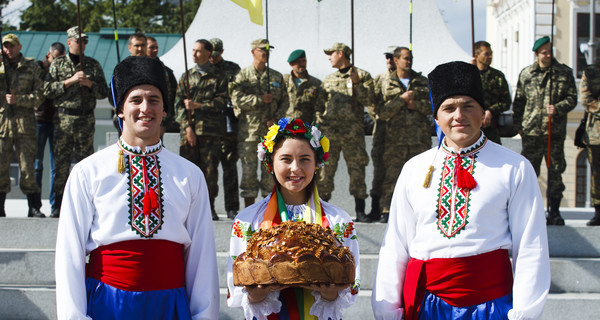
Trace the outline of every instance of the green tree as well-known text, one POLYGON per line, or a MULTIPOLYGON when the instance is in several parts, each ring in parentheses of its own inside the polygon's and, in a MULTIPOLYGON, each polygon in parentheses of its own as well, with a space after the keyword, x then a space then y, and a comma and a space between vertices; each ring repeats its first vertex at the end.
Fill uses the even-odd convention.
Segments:
MULTIPOLYGON (((120 0, 115 2, 118 28, 130 27, 146 33, 180 33, 180 14, 179 3, 166 0, 120 0)), ((31 6, 24 11, 21 17, 22 21, 20 28, 35 31, 63 31, 77 24, 76 4, 68 0, 59 0, 55 2, 48 0, 31 0, 31 6)), ((113 28, 113 0, 81 0, 80 8, 82 28, 87 32, 97 32, 102 28, 113 28)), ((202 0, 184 0, 184 15, 186 30, 192 21, 202 0)))

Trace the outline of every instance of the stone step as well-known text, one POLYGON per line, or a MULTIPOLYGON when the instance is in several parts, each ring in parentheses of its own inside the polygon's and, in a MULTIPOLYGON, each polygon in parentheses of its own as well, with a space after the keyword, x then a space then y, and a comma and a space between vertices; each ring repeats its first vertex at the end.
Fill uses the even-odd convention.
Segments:
MULTIPOLYGON (((0 319, 33 319, 37 320, 50 319, 56 319, 56 301, 54 287, 28 287, 0 286, 0 319)), ((600 294, 550 294, 546 303, 542 318, 543 320, 576 319, 597 319, 600 312, 600 294)), ((345 311, 345 320, 363 320, 374 319, 371 306, 371 290, 361 290, 355 304, 345 311)), ((219 320, 242 319, 244 313, 238 308, 227 308, 226 297, 227 293, 225 289, 220 289, 220 303, 219 320)))
MULTIPOLYGON (((11 250, 1 249, 0 254, 0 285, 15 285, 54 286, 55 282, 54 271, 54 252, 50 250, 11 250)), ((600 293, 600 258, 551 258, 551 267, 552 281, 550 292, 555 293, 600 293)), ((361 259, 361 289, 371 289, 374 279, 378 260, 378 256, 373 254, 362 254, 361 259)), ((219 276, 219 284, 221 288, 226 288, 227 253, 220 251, 217 255, 217 261, 219 276)))
MULTIPOLYGON (((575 213, 570 213, 573 218, 565 220, 567 225, 563 227, 553 226, 548 226, 548 235, 551 257, 577 257, 600 258, 600 227, 586 227, 585 222, 590 212, 577 213, 575 209, 571 209, 575 213)), ((54 249, 58 219, 20 218, 1 218, 0 223, 0 249, 54 249)), ((356 223, 355 227, 359 236, 359 246, 361 254, 378 254, 382 239, 387 225, 379 223, 356 223)), ((218 252, 228 252, 232 221, 221 216, 221 221, 212 222, 214 226, 216 247, 218 252)), ((570 210, 565 207, 564 211, 570 210)))

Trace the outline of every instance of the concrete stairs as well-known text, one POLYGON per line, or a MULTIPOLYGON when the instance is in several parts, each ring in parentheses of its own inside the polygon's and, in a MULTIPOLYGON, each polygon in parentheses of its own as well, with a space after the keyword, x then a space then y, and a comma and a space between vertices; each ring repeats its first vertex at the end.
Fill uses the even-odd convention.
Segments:
MULTIPOLYGON (((0 319, 56 319, 55 306, 54 255, 57 219, 0 218, 0 319)), ((579 210, 563 208, 567 221, 567 227, 548 227, 551 258, 552 278, 551 293, 545 308, 543 319, 563 319, 567 318, 590 319, 597 319, 600 312, 600 228, 585 227, 585 222, 592 214, 592 210, 579 210)), ((376 269, 379 248, 386 226, 378 223, 371 224, 357 223, 356 228, 359 235, 359 243, 361 251, 361 282, 362 288, 356 304, 346 311, 346 319, 373 319, 370 303, 372 285, 376 269)), ((222 216, 220 221, 214 222, 221 292, 221 305, 219 319, 243 319, 242 310, 227 308, 226 303, 226 288, 225 279, 227 255, 230 235, 231 221, 222 216)), ((26 204, 22 202, 23 212, 26 204)))

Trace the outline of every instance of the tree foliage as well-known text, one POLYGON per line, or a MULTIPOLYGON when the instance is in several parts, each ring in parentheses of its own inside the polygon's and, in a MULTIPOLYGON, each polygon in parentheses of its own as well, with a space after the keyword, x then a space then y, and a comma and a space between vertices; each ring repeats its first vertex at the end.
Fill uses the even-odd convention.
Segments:
MULTIPOLYGON (((118 28, 134 28, 145 33, 181 33, 181 27, 179 2, 164 0, 116 0, 115 4, 117 24, 118 28)), ((21 17, 22 21, 20 26, 21 30, 42 31, 64 31, 72 26, 77 25, 77 4, 68 0, 32 0, 30 5, 23 13, 21 17)), ((113 13, 113 0, 81 0, 80 7, 82 28, 87 32, 97 32, 102 28, 114 28, 113 13)), ((187 29, 192 21, 202 0, 183 0, 185 28, 187 29)))

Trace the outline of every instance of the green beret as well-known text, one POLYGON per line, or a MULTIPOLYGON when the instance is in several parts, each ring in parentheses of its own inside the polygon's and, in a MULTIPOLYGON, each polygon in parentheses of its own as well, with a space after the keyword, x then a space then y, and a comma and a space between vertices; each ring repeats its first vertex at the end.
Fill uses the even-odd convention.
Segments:
POLYGON ((307 57, 306 56, 305 51, 301 49, 299 49, 292 51, 287 60, 288 63, 291 63, 301 58, 307 57))
POLYGON ((550 38, 549 36, 545 36, 536 40, 533 46, 532 51, 536 51, 538 49, 543 45, 550 42, 550 38))

